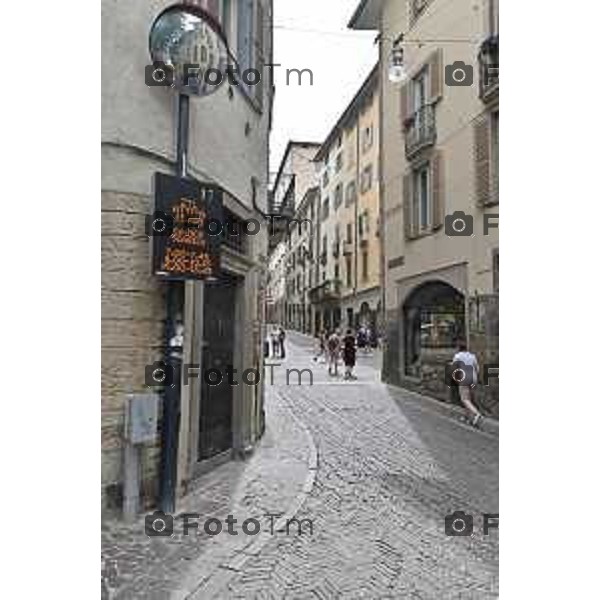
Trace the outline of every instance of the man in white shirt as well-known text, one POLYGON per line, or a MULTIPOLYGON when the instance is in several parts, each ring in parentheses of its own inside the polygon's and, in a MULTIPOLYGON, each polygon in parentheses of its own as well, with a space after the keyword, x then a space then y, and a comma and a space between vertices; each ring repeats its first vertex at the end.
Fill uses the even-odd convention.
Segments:
POLYGON ((459 350, 454 356, 452 361, 453 365, 452 377, 459 387, 459 396, 461 401, 471 416, 471 424, 476 427, 482 417, 481 414, 474 404, 474 390, 478 380, 479 368, 478 362, 476 357, 473 353, 469 352, 465 343, 460 343, 458 348, 459 350))

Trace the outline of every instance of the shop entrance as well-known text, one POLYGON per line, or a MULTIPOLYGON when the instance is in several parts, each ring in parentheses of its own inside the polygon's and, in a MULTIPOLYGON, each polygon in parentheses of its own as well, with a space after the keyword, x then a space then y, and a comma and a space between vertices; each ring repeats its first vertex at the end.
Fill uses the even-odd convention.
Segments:
MULTIPOLYGON (((227 368, 234 363, 235 331, 236 316, 235 312, 237 292, 242 278, 222 275, 217 283, 205 285, 204 316, 204 340, 202 354, 202 370, 204 375, 210 369, 218 370, 224 376, 219 385, 209 385, 203 375, 201 387, 198 460, 203 460, 214 456, 232 447, 233 386, 228 385, 227 368)), ((212 375, 210 380, 215 381, 216 375, 212 375)))

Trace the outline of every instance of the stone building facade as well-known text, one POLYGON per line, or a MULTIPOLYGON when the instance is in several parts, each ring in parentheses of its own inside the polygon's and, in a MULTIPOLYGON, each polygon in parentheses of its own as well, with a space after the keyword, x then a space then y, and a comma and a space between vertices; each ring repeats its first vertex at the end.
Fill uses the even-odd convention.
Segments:
POLYGON ((319 148, 320 143, 296 141, 288 142, 277 172, 272 191, 272 214, 281 215, 281 219, 274 221, 275 230, 269 241, 271 250, 279 243, 285 243, 286 263, 286 296, 283 309, 285 327, 300 330, 307 321, 306 309, 307 302, 303 288, 304 275, 300 273, 304 266, 304 258, 306 254, 306 237, 313 229, 315 216, 311 214, 314 198, 308 192, 318 184, 319 163, 313 160, 319 148), (299 221, 299 210, 304 215, 299 221))
POLYGON ((364 324, 376 331, 380 328, 383 314, 381 304, 381 264, 379 186, 379 68, 375 67, 330 132, 315 158, 323 164, 319 182, 321 202, 319 217, 319 276, 310 293, 317 328, 354 327, 364 324))
POLYGON ((286 302, 287 306, 286 321, 288 327, 307 334, 314 333, 315 327, 313 310, 309 298, 309 291, 317 280, 316 261, 317 252, 315 246, 317 239, 316 231, 319 202, 319 187, 315 186, 308 189, 301 200, 289 225, 289 234, 286 241, 286 302))
POLYGON ((272 249, 269 255, 267 279, 266 310, 266 322, 272 324, 281 324, 285 323, 286 277, 287 246, 285 242, 281 242, 272 249))
MULTIPOLYGON (((148 34, 155 17, 170 4, 160 0, 103 0, 102 7, 102 289, 102 506, 120 506, 123 484, 123 432, 127 394, 148 391, 145 368, 164 357, 165 286, 151 275, 151 240, 145 233, 145 218, 153 212, 152 178, 155 171, 174 174, 177 95, 167 87, 147 87, 143 76, 149 62, 148 34)), ((262 67, 272 59, 272 0, 201 0, 193 2, 208 10, 219 21, 240 64, 258 68, 262 73, 261 85, 250 87, 222 85, 210 98, 191 98, 188 175, 199 180, 215 183, 223 188, 226 217, 238 221, 260 218, 256 208, 267 211, 268 149, 273 88, 269 70, 262 67)), ((223 247, 222 276, 216 283, 185 282, 175 286, 179 304, 178 318, 184 326, 184 363, 201 363, 204 369, 231 363, 238 371, 261 366, 261 329, 264 318, 263 288, 266 274, 267 236, 264 226, 259 236, 228 236, 223 247)), ((200 377, 182 388, 177 472, 178 494, 183 494, 189 481, 214 462, 250 451, 263 432, 262 385, 219 386, 209 389, 200 377)), ((152 505, 156 497, 161 449, 159 436, 142 451, 142 491, 145 504, 152 505)))
MULTIPOLYGON (((482 364, 498 365, 498 219, 499 207, 498 176, 499 122, 498 81, 485 66, 498 65, 498 0, 474 4, 466 0, 454 0, 451 11, 445 10, 440 0, 397 2, 393 0, 361 0, 348 26, 355 29, 380 31, 381 113, 382 128, 380 186, 382 207, 386 337, 383 372, 385 381, 422 391, 446 400, 451 396, 443 374, 460 338, 466 340, 482 364), (400 84, 391 82, 387 76, 395 42, 402 48, 407 80, 400 84)), ((489 414, 498 416, 498 379, 493 378, 488 386, 478 386, 479 401, 489 414)))

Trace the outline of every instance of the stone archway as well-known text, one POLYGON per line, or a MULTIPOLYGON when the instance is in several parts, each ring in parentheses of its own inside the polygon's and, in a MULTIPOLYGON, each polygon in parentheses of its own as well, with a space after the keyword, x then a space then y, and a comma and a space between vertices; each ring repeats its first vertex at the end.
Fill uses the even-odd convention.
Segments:
POLYGON ((372 313, 368 302, 364 301, 360 306, 359 313, 359 325, 362 325, 372 327, 373 323, 372 322, 372 313))
POLYGON ((404 339, 404 375, 425 379, 428 372, 436 370, 439 366, 456 347, 458 341, 466 337, 465 314, 465 298, 461 292, 449 284, 439 280, 431 280, 418 286, 410 292, 403 305, 402 312, 404 339))

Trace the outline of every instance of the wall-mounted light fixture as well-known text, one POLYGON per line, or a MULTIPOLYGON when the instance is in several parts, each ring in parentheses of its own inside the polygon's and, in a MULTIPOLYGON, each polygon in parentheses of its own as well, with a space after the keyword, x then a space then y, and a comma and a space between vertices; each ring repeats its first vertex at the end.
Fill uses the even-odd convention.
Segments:
POLYGON ((401 34, 393 41, 388 71, 388 77, 391 83, 401 83, 407 79, 407 75, 404 63, 404 49, 401 45, 404 39, 404 34, 401 34))

